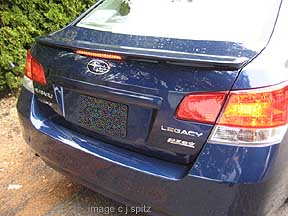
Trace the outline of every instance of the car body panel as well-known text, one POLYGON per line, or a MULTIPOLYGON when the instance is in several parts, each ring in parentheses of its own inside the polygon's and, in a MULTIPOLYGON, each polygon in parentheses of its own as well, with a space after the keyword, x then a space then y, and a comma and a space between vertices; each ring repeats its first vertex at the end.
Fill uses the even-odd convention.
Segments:
POLYGON ((168 162, 152 163, 157 160, 147 156, 144 165, 140 159, 146 157, 136 153, 131 159, 140 162, 126 164, 120 161, 121 158, 127 161, 134 155, 130 151, 117 147, 120 155, 105 150, 100 141, 93 140, 99 144, 88 147, 88 139, 83 139, 83 134, 79 137, 76 132, 61 131, 61 127, 56 128, 44 127, 50 125, 52 120, 40 118, 31 121, 34 114, 24 109, 33 101, 33 95, 24 88, 18 102, 18 106, 20 121, 23 128, 25 140, 32 148, 48 165, 92 189, 121 202, 135 206, 147 205, 152 207, 152 215, 179 215, 188 216, 192 214, 204 216, 216 215, 229 215, 238 216, 242 215, 261 216, 273 211, 287 198, 287 156, 288 151, 287 144, 287 133, 283 143, 273 146, 269 159, 270 166, 264 166, 256 174, 257 178, 253 177, 249 171, 251 166, 248 162, 256 158, 255 153, 261 157, 252 163, 257 167, 256 162, 261 162, 266 154, 267 149, 259 148, 254 149, 240 147, 238 151, 234 147, 211 144, 205 145, 207 150, 202 151, 198 160, 191 169, 184 172, 176 178, 170 178, 179 172, 180 168, 168 162), (234 170, 240 169, 244 171, 234 178, 228 178, 227 172, 232 176, 234 170), (99 156, 99 151, 115 157, 99 156), (218 171, 224 175, 220 175, 212 168, 216 167, 220 167, 218 171), (238 152, 245 153, 235 161, 238 152), (144 172, 143 166, 148 168, 148 172, 144 172), (165 175, 160 169, 165 169, 165 175), (228 161, 234 161, 231 165, 228 161), (219 171, 221 167, 224 171, 219 171))
MULTIPOLYGON (((47 85, 43 86, 35 83, 36 94, 42 101, 51 103, 55 111, 59 110, 60 106, 55 97, 52 99, 44 95, 54 95, 55 87, 64 89, 64 99, 66 108, 71 106, 70 115, 76 117, 81 104, 79 101, 81 95, 90 96, 128 105, 129 109, 127 133, 127 137, 123 138, 107 136, 99 133, 89 135, 96 136, 104 140, 109 141, 124 147, 163 159, 186 164, 193 162, 207 139, 212 129, 213 125, 194 122, 183 121, 175 119, 174 114, 179 103, 186 94, 219 91, 228 92, 231 88, 238 74, 238 70, 223 70, 208 68, 201 68, 156 62, 155 63, 138 61, 128 59, 124 61, 118 61, 104 60, 109 64, 111 68, 109 72, 100 76, 93 73, 86 67, 93 58, 79 55, 70 50, 65 50, 36 43, 31 51, 32 55, 42 64, 46 74, 47 85), (189 148, 171 144, 167 142, 169 138, 178 139, 183 141, 195 143, 195 148, 189 148), (190 136, 172 132, 166 128, 174 128, 183 131, 183 130, 194 133, 190 136), (171 73, 171 77, 166 75, 171 73), (139 120, 143 124, 138 124, 139 120), (192 135, 199 134, 200 136, 192 135)), ((72 119, 67 116, 64 116, 68 121, 72 119)), ((78 124, 76 118, 73 123, 78 124)))
MULTIPOLYGON (((219 215, 242 215, 261 216, 270 214, 284 202, 288 194, 287 174, 288 135, 287 131, 281 143, 263 147, 251 147, 217 144, 206 142, 214 125, 176 120, 174 116, 175 109, 184 96, 191 93, 224 91, 259 88, 277 84, 287 80, 287 35, 288 1, 283 0, 275 30, 268 26, 269 34, 273 34, 268 45, 268 41, 262 43, 261 49, 249 48, 231 41, 221 42, 217 41, 211 42, 198 41, 179 47, 179 51, 189 51, 190 60, 188 65, 170 64, 167 58, 159 53, 155 56, 149 56, 148 48, 157 50, 162 42, 167 42, 165 50, 174 50, 175 44, 164 39, 133 37, 126 41, 120 35, 107 33, 99 35, 91 29, 82 31, 82 29, 74 26, 86 13, 66 28, 47 37, 39 38, 31 53, 44 67, 48 84, 44 87, 34 82, 35 95, 23 87, 17 106, 25 140, 32 148, 48 165, 92 189, 121 202, 135 206, 144 204, 152 207, 152 214, 157 215, 185 216, 196 215, 206 216, 219 215), (139 107, 145 122, 152 122, 145 132, 135 129, 135 136, 143 138, 132 140, 106 137, 79 127, 66 120, 63 105, 77 109, 78 104, 70 101, 61 96, 62 89, 67 96, 78 93, 127 104, 135 108, 131 113, 135 116, 139 107), (113 62, 112 74, 107 73, 103 76, 87 76, 87 65, 91 58, 78 55, 74 52, 76 48, 91 50, 102 50, 97 45, 103 42, 132 47, 141 39, 146 39, 150 42, 139 44, 146 49, 127 57, 136 57, 130 61, 113 62), (192 136, 191 141, 198 143, 200 148, 190 150, 165 145, 162 140, 173 135, 161 130, 161 126, 185 129, 204 133, 200 140, 192 136), (201 63, 198 57, 201 52, 205 55, 201 63), (237 65, 234 60, 239 58, 243 60, 237 65), (226 57, 224 62, 214 63, 226 57), (145 109, 151 110, 143 115, 145 109), (89 42, 91 37, 94 42, 89 42)), ((172 134, 182 140, 184 135, 172 134)), ((114 51, 119 51, 120 47, 112 47, 114 51)))
POLYGON ((269 46, 266 47, 264 52, 262 53, 249 64, 243 68, 240 74, 233 87, 234 90, 256 88, 273 85, 280 83, 284 81, 288 80, 288 44, 287 40, 288 30, 286 26, 288 25, 288 14, 287 3, 288 2, 284 1, 280 10, 280 13, 274 31, 272 38, 270 39, 269 46))

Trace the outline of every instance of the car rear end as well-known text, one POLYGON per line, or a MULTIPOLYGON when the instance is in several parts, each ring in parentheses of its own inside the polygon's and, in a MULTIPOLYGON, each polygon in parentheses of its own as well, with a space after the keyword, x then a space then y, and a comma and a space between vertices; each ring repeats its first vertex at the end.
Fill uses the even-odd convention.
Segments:
MULTIPOLYGON (((283 30, 286 20, 287 2, 282 3, 281 12, 274 30, 281 2, 266 1, 258 18, 252 18, 253 7, 247 7, 247 18, 241 19, 230 11, 213 21, 193 21, 205 7, 202 3, 160 1, 151 8, 139 1, 108 1, 99 2, 66 28, 47 36, 39 37, 27 55, 27 61, 23 87, 18 103, 18 110, 26 141, 48 165, 89 187, 121 202, 140 207, 151 206, 154 214, 175 215, 263 215, 278 207, 287 196, 286 170, 287 158, 287 103, 288 99, 287 76, 287 50, 279 54, 280 47, 287 47, 287 30, 283 30), (151 24, 162 6, 167 12, 158 22, 151 24), (224 19, 229 15, 234 24, 228 32, 224 19), (205 30, 199 31, 204 24, 216 34, 212 36, 205 30), (252 29, 254 23, 262 24, 263 29, 252 29), (268 21, 262 21, 268 10, 271 14, 268 21), (254 31, 240 38, 240 32, 254 31), (149 10, 152 16, 142 21, 149 10), (192 9, 195 14, 185 20, 192 9), (169 21, 173 28, 162 25, 169 21), (193 20, 191 26, 198 31, 189 28, 189 20, 193 20), (225 30, 225 34, 217 32, 217 29, 225 30), (173 19, 168 15, 175 12, 173 19), (182 27, 177 25, 181 21, 182 27)), ((226 0, 214 6, 220 10, 221 4, 237 8, 226 0)))

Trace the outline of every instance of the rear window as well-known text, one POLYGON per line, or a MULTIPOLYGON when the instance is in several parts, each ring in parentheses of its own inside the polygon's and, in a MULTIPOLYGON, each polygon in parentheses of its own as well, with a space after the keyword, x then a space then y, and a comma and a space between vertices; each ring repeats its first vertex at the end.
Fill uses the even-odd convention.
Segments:
POLYGON ((145 36, 150 36, 181 39, 198 40, 231 41, 243 43, 255 42, 263 39, 267 39, 267 34, 270 35, 271 31, 267 31, 267 27, 271 28, 275 20, 271 14, 275 14, 275 6, 278 7, 276 2, 272 0, 104 0, 93 10, 77 24, 77 26, 96 30, 122 34, 145 36))

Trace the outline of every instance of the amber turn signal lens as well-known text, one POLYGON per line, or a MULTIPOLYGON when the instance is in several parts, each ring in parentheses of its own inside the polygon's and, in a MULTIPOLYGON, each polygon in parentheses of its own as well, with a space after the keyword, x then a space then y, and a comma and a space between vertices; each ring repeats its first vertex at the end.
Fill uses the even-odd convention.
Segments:
POLYGON ((232 91, 229 95, 226 105, 218 123, 220 125, 241 127, 250 128, 268 128, 286 125, 288 122, 288 88, 287 83, 282 85, 259 89, 243 91, 232 91))

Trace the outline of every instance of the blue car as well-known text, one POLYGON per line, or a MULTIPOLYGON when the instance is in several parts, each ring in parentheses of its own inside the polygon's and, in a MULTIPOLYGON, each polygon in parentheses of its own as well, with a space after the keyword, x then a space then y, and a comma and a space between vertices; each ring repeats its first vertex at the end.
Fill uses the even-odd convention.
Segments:
POLYGON ((28 52, 23 86, 17 106, 25 140, 37 154, 51 167, 93 190, 129 206, 131 212, 143 212, 154 215, 187 216, 219 216, 259 216, 270 214, 283 204, 288 195, 288 0, 201 1, 193 0, 101 0, 66 27, 54 33, 39 37, 28 52))

